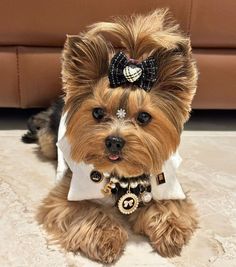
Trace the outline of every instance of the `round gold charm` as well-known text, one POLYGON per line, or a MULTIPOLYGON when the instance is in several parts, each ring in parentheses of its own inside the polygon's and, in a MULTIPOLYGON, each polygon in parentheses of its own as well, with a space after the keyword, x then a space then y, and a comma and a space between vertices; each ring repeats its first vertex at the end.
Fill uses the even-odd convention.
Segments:
POLYGON ((138 207, 139 203, 138 197, 135 194, 131 193, 127 193, 121 197, 118 202, 118 209, 119 209, 121 213, 126 214, 130 214, 134 212, 138 207))
POLYGON ((98 183, 102 181, 104 176, 103 175, 103 174, 98 171, 94 170, 90 173, 90 178, 93 182, 98 183))

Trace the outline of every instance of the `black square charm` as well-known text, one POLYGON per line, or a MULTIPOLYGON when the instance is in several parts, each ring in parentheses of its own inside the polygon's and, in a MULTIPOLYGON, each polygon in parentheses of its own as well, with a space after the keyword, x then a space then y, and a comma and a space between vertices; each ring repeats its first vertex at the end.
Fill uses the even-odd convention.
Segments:
POLYGON ((156 180, 158 185, 163 184, 166 182, 165 177, 163 172, 161 173, 156 176, 156 180))

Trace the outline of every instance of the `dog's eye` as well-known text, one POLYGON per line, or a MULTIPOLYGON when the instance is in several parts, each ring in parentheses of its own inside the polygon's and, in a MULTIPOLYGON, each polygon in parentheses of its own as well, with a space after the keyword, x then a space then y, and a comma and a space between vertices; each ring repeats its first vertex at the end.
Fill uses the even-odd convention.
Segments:
POLYGON ((144 125, 148 124, 151 120, 151 118, 152 118, 150 114, 146 112, 142 112, 138 113, 137 119, 136 119, 139 124, 144 125))
POLYGON ((94 118, 95 119, 99 121, 103 119, 105 115, 105 112, 102 108, 98 107, 93 109, 92 114, 94 118))

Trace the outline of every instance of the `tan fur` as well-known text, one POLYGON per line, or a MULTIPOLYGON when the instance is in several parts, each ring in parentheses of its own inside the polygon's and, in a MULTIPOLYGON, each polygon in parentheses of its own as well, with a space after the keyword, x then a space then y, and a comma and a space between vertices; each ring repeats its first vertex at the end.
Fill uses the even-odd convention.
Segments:
POLYGON ((72 202, 67 201, 67 197, 70 180, 70 174, 68 174, 61 183, 54 188, 44 200, 38 212, 37 217, 38 222, 43 225, 45 229, 51 235, 52 241, 59 244, 68 251, 78 252, 79 250, 92 259, 106 263, 111 263, 119 257, 123 250, 125 244, 128 237, 127 233, 119 221, 112 216, 112 212, 108 212, 98 205, 90 201, 72 202))
POLYGON ((52 134, 48 128, 44 128, 40 130, 39 131, 37 135, 38 135, 38 143, 41 151, 43 155, 49 159, 54 160, 57 158, 57 153, 55 145, 55 137, 53 133, 52 134))
POLYGON ((147 207, 142 208, 139 213, 133 215, 132 221, 134 222, 133 226, 136 233, 144 234, 148 236, 153 247, 159 254, 165 257, 172 257, 180 254, 183 246, 189 242, 190 238, 196 229, 198 224, 197 219, 197 213, 195 208, 192 202, 188 199, 186 200, 171 200, 159 201, 147 207))
MULTIPOLYGON (((158 174, 163 164, 178 147, 183 126, 188 118, 191 107, 191 102, 196 90, 197 74, 196 66, 191 54, 191 48, 189 39, 181 33, 177 25, 170 20, 166 10, 158 10, 146 16, 140 15, 115 19, 111 22, 93 24, 86 33, 75 36, 68 36, 62 58, 62 70, 63 86, 66 93, 65 102, 65 111, 67 111, 67 136, 72 148, 71 156, 78 163, 82 161, 92 164, 100 171, 107 172, 129 177, 149 173, 158 174), (109 83, 107 75, 110 60, 116 52, 121 50, 129 57, 140 61, 149 56, 155 57, 158 65, 158 79, 149 93, 132 85, 111 89, 109 83), (116 135, 122 137, 125 141, 125 145, 122 151, 122 161, 115 163, 109 161, 104 143, 105 138, 110 135, 116 135), (137 115, 141 110, 150 113, 152 117, 151 122, 145 126, 141 126, 136 122, 137 115), (91 114, 94 107, 101 107, 106 111, 106 116, 101 122, 97 122, 91 114), (124 108, 128 114, 124 120, 117 119, 116 112, 118 108, 124 108)), ((155 250, 163 256, 171 257, 180 254, 181 249, 189 240, 197 225, 195 208, 189 200, 173 200, 154 202, 150 205, 141 207, 130 218, 117 213, 117 207, 105 209, 100 205, 90 201, 70 202, 66 201, 70 177, 67 177, 49 193, 39 210, 38 220, 52 236, 54 240, 61 244, 67 251, 81 251, 91 258, 102 262, 109 263, 117 259, 120 255, 127 239, 126 227, 133 226, 135 232, 147 235, 155 250)))
POLYGON ((31 127, 35 128, 37 139, 38 144, 40 149, 40 152, 47 158, 51 160, 55 160, 57 157, 57 153, 55 143, 55 136, 50 129, 50 117, 52 113, 52 111, 51 106, 48 110, 44 111, 41 112, 31 117, 32 118, 29 123, 31 127))

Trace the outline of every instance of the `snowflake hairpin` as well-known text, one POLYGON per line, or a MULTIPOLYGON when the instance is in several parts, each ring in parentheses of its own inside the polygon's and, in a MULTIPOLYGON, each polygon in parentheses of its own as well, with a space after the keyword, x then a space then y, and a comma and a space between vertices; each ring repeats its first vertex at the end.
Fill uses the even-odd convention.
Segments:
POLYGON ((116 115, 118 119, 124 119, 126 117, 126 113, 125 109, 121 108, 117 110, 116 115))

